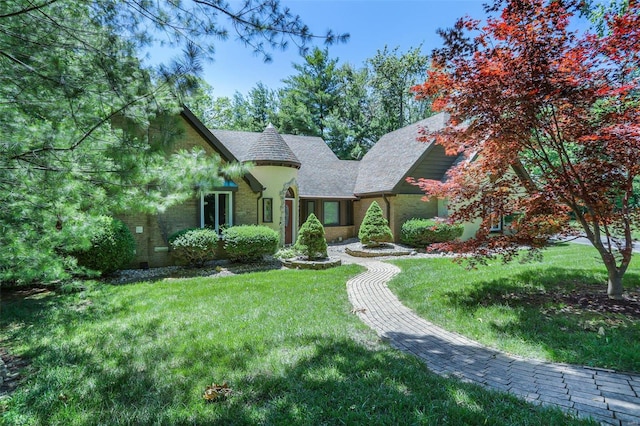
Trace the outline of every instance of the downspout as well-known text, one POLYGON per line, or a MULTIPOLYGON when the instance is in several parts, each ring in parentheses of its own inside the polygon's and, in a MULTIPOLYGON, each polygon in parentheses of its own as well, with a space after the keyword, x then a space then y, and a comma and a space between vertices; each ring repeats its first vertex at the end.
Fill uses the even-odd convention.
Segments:
MULTIPOLYGON (((390 213, 391 215, 391 209, 390 202, 387 198, 386 194, 383 193, 382 196, 385 203, 386 205, 387 219, 390 229, 392 226, 390 213)), ((393 235, 395 236, 395 231, 392 230, 393 235)))
POLYGON ((259 225, 260 223, 260 201, 263 197, 263 193, 266 188, 264 187, 260 190, 260 194, 256 201, 257 202, 256 217, 256 225, 259 225))
POLYGON ((383 193, 382 196, 384 201, 386 205, 386 211, 387 219, 390 223, 390 217, 391 209, 390 202, 387 198, 386 194, 383 193))

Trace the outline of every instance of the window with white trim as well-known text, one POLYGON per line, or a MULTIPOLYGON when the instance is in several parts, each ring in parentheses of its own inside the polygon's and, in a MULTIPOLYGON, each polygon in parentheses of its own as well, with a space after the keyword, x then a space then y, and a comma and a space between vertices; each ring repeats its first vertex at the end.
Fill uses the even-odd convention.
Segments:
POLYGON ((232 192, 222 191, 218 191, 205 194, 201 194, 201 215, 200 228, 206 227, 215 229, 218 234, 225 227, 229 227, 233 225, 233 201, 232 192))

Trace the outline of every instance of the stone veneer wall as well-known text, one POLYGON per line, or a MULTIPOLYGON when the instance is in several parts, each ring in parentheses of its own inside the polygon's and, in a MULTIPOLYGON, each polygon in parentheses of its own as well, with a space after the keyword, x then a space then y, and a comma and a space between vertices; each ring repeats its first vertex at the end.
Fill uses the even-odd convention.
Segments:
POLYGON ((354 203, 354 219, 355 225, 354 234, 357 238, 359 227, 363 220, 367 210, 373 201, 377 201, 381 208, 385 217, 388 221, 394 237, 394 242, 399 242, 402 224, 409 219, 414 218, 429 218, 437 216, 438 212, 438 202, 434 199, 427 202, 422 201, 422 195, 416 194, 401 194, 386 197, 390 205, 390 217, 387 217, 387 204, 383 197, 363 198, 354 203))
POLYGON ((352 225, 350 226, 334 226, 324 227, 325 233, 325 237, 328 242, 337 242, 341 240, 345 240, 351 238, 357 237, 357 233, 355 231, 356 227, 352 225))
POLYGON ((389 223, 396 242, 400 241, 401 226, 408 220, 412 218, 431 218, 438 215, 438 200, 434 198, 426 202, 422 200, 423 195, 400 194, 394 197, 390 198, 392 205, 392 219, 389 223))
MULTIPOLYGON (((173 233, 186 228, 200 227, 200 196, 195 194, 193 198, 181 204, 170 207, 165 212, 154 215, 134 212, 122 214, 116 216, 125 222, 134 236, 136 243, 136 256, 129 266, 136 268, 145 263, 150 267, 159 267, 173 264, 166 239, 173 233)), ((257 201, 259 194, 253 192, 248 184, 242 179, 236 179, 235 182, 238 186, 238 190, 233 194, 233 203, 234 225, 251 224, 257 224, 257 201)), ((183 118, 184 132, 175 146, 175 150, 185 149, 189 150, 195 147, 201 147, 209 154, 216 153, 189 124, 183 118)))

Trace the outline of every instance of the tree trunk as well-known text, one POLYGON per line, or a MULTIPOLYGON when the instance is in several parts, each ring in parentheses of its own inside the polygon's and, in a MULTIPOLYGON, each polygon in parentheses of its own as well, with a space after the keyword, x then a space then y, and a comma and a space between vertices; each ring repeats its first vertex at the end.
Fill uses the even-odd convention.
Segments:
POLYGON ((615 265, 611 265, 607 264, 608 276, 608 297, 611 299, 615 299, 617 300, 622 299, 623 288, 622 283, 623 272, 622 274, 615 265))

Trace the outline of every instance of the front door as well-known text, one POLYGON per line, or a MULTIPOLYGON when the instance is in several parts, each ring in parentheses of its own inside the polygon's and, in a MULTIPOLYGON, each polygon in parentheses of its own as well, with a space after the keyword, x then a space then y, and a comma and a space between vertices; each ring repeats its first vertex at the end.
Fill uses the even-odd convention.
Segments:
POLYGON ((292 244, 293 242, 293 200, 289 199, 285 199, 285 244, 292 244))

